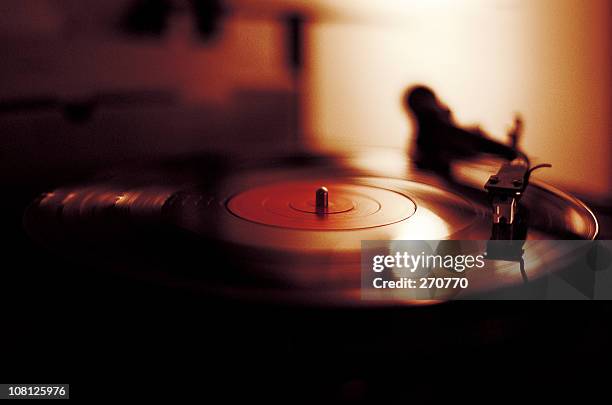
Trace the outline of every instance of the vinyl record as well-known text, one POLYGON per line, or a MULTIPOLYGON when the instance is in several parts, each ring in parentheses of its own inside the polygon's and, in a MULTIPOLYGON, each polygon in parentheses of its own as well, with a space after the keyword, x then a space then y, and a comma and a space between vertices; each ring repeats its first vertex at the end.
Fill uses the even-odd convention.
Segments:
MULTIPOLYGON (((361 259, 361 242, 365 240, 441 240, 486 241, 491 237, 492 217, 488 197, 482 186, 495 167, 476 162, 459 164, 456 179, 443 178, 413 167, 408 159, 394 155, 387 159, 368 160, 367 156, 354 155, 341 157, 293 156, 241 162, 224 171, 215 172, 215 181, 201 181, 212 174, 195 169, 184 179, 160 170, 153 176, 149 171, 141 185, 134 177, 127 181, 120 176, 106 181, 59 189, 44 195, 31 206, 26 217, 28 230, 38 239, 67 254, 76 254, 93 265, 106 262, 106 268, 148 279, 231 298, 324 305, 378 305, 382 303, 362 300, 360 295, 361 259), (119 250, 144 257, 138 265, 121 266, 107 262, 119 250), (158 257, 161 249, 150 249, 149 239, 161 244, 165 260, 147 260, 147 256, 158 257), (379 161, 396 162, 396 166, 371 164, 379 161), (83 249, 82 240, 94 241, 83 249), (161 226, 151 232, 150 223, 161 226), (146 233, 138 232, 144 225, 146 233)), ((588 208, 579 200, 534 179, 525 192, 522 205, 529 218, 524 239, 594 239, 597 234, 597 221, 588 208)), ((507 263, 472 281, 479 291, 488 291, 523 282, 523 275, 507 263)), ((536 279, 550 271, 550 264, 561 260, 552 247, 550 251, 524 252, 531 279, 536 279)), ((426 301, 410 297, 400 302, 421 304, 426 301)), ((450 298, 441 292, 434 300, 450 298)))

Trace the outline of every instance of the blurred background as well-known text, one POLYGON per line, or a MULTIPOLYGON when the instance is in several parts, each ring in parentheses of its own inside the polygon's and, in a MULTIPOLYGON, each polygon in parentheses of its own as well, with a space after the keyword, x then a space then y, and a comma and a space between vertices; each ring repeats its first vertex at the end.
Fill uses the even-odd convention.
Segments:
POLYGON ((611 114, 612 1, 603 0, 23 0, 0 1, 0 217, 3 254, 0 307, 7 324, 1 340, 4 347, 0 376, 10 381, 87 379, 74 391, 112 397, 121 387, 103 393, 95 376, 131 382, 122 389, 137 395, 151 391, 151 381, 162 379, 153 394, 164 387, 168 378, 197 382, 205 379, 195 371, 206 371, 230 387, 207 385, 227 396, 257 392, 244 387, 254 376, 269 377, 259 369, 264 365, 293 380, 288 385, 266 382, 298 396, 377 399, 412 383, 404 398, 426 403, 442 390, 453 396, 471 386, 491 390, 491 397, 517 392, 525 399, 520 383, 534 387, 548 375, 562 394, 575 385, 577 370, 586 379, 610 362, 611 310, 609 303, 547 302, 459 302, 423 307, 360 311, 307 308, 272 308, 206 300, 198 295, 105 274, 39 247, 24 233, 22 220, 25 207, 40 193, 122 163, 212 153, 217 157, 285 151, 301 146, 314 151, 340 153, 363 147, 404 150, 412 142, 415 130, 401 105, 404 89, 418 83, 432 87, 462 125, 476 125, 503 142, 517 112, 522 115, 526 128, 520 145, 536 163, 550 162, 554 166, 535 175, 585 199, 605 225, 601 237, 611 238, 612 199, 611 114), (470 384, 463 384, 457 365, 476 364, 490 375, 484 383, 469 372, 470 384), (521 374, 504 378, 489 371, 500 365, 521 367, 521 374), (149 382, 134 389, 134 377, 145 378, 149 382), (313 369, 310 379, 296 376, 313 369), (406 352, 398 342, 409 342, 406 352), (553 374, 542 371, 552 364, 553 374), (401 373, 386 372, 400 366, 401 373))
POLYGON ((340 151, 363 146, 405 148, 414 132, 399 101, 405 88, 417 82, 431 86, 451 109, 460 124, 476 125, 503 142, 516 112, 524 116, 525 130, 522 145, 535 162, 552 162, 554 169, 540 172, 538 176, 604 207, 612 198, 611 119, 611 2, 604 0, 428 0, 316 0, 111 0, 100 2, 73 0, 4 0, 0 6, 0 117, 2 182, 21 182, 59 168, 104 167, 121 160, 169 156, 208 150, 254 150, 259 146, 291 146, 296 140, 315 150, 340 151), (296 33, 300 45, 291 44, 296 33))

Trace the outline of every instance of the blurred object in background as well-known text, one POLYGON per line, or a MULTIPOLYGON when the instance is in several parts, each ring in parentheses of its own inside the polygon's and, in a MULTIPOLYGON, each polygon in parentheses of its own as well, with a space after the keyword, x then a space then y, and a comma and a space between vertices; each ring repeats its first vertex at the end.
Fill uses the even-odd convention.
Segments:
POLYGON ((322 148, 336 150, 352 145, 376 145, 392 147, 404 147, 414 132, 406 123, 400 102, 403 89, 412 84, 423 83, 435 89, 440 97, 453 108, 457 121, 464 125, 481 124, 484 131, 495 135, 503 142, 516 112, 522 115, 525 126, 521 147, 537 162, 551 162, 555 170, 538 173, 538 177, 598 201, 611 199, 611 181, 607 173, 612 169, 610 112, 611 2, 603 0, 585 2, 576 0, 476 0, 390 1, 356 1, 328 2, 338 14, 355 16, 353 21, 322 20, 310 28, 311 55, 308 112, 309 133, 315 136, 312 142, 322 148))
POLYGON ((188 6, 181 4, 185 8, 181 8, 178 3, 170 0, 136 0, 128 7, 126 12, 121 20, 121 27, 128 34, 148 36, 160 36, 164 34, 166 30, 171 17, 174 13, 181 12, 185 13, 191 11, 193 12, 192 17, 194 21, 194 27, 203 41, 209 40, 217 35, 220 28, 220 21, 224 11, 223 7, 220 0, 190 0, 188 6))
MULTIPOLYGON (((433 91, 426 86, 418 85, 406 90, 404 100, 406 112, 416 121, 415 126, 414 146, 412 153, 415 164, 420 168, 432 170, 446 177, 451 176, 451 164, 456 160, 489 154, 493 154, 509 160, 517 158, 517 152, 514 147, 493 141, 477 128, 473 129, 465 129, 456 125, 450 109, 439 101, 433 91)), ((514 139, 519 138, 517 133, 514 139)))
POLYGON ((606 206, 611 199, 610 116, 610 13, 612 5, 609 1, 547 0, 370 1, 242 0, 111 0, 103 2, 36 0, 6 0, 0 6, 0 42, 2 46, 0 100, 36 99, 87 100, 98 94, 151 91, 171 94, 173 103, 153 108, 99 106, 88 127, 78 129, 54 112, 2 113, 0 119, 4 145, 3 162, 9 167, 17 157, 25 162, 45 157, 40 163, 43 172, 68 154, 74 160, 107 162, 114 156, 128 158, 155 157, 213 149, 254 150, 265 143, 282 148, 291 146, 294 132, 312 149, 338 151, 364 146, 403 148, 412 141, 414 130, 406 121, 401 102, 403 88, 420 82, 432 87, 454 110, 459 125, 481 124, 483 130, 503 141, 516 112, 524 117, 525 128, 521 147, 537 162, 552 162, 554 169, 537 176, 606 206), (287 16, 299 16, 301 45, 299 84, 287 60, 287 16), (300 104, 294 101, 297 90, 302 94, 300 104), (39 143, 49 146, 42 153, 39 143))

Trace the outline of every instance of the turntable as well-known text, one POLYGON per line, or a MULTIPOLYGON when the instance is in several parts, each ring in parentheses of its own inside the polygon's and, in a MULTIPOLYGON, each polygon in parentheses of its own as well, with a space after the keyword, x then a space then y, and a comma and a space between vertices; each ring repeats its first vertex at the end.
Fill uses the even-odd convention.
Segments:
MULTIPOLYGON (((206 162, 193 171, 150 170, 146 176, 119 175, 86 185, 61 188, 41 196, 29 209, 26 216, 26 226, 33 237, 55 250, 79 258, 89 264, 125 275, 225 298, 313 305, 387 305, 391 303, 363 301, 360 295, 360 256, 362 240, 384 240, 595 239, 598 232, 597 220, 587 206, 577 199, 551 186, 530 177, 531 171, 521 164, 473 159, 453 163, 454 178, 448 178, 417 167, 402 151, 369 149, 342 156, 327 156, 302 153, 289 156, 239 160, 232 161, 228 169, 207 172, 206 162), (508 180, 518 174, 524 183, 508 180), (130 251, 131 264, 125 258, 125 251, 130 251)), ((478 279, 480 291, 490 291, 505 285, 520 284, 523 280, 519 272, 501 264, 501 274, 478 279)), ((530 268, 530 279, 536 279, 547 272, 542 257, 557 258, 559 252, 526 250, 525 259, 530 268)), ((424 301, 404 300, 402 304, 420 304, 424 301)))
MULTIPOLYGON (((362 241, 443 240, 466 241, 509 241, 504 250, 488 244, 490 256, 507 260, 473 277, 474 292, 481 293, 538 279, 549 272, 555 263, 562 263, 563 252, 552 244, 527 246, 525 241, 571 239, 591 240, 598 236, 598 223, 591 210, 578 199, 531 177, 533 172, 550 164, 533 165, 518 145, 523 122, 518 118, 509 134, 510 144, 497 143, 480 131, 459 126, 429 87, 417 86, 406 91, 405 106, 418 124, 413 157, 400 150, 361 149, 336 157, 297 148, 290 154, 249 157, 208 157, 145 168, 124 168, 85 185, 62 188, 43 195, 33 203, 26 215, 26 226, 33 237, 61 252, 79 256, 83 261, 126 274, 229 298, 314 305, 397 305, 398 300, 361 300, 361 274, 362 241), (520 271, 513 270, 508 262, 520 262, 520 271)), ((423 303, 410 294, 399 301, 403 304, 423 303)), ((442 292, 427 297, 442 301, 451 298, 442 292)))

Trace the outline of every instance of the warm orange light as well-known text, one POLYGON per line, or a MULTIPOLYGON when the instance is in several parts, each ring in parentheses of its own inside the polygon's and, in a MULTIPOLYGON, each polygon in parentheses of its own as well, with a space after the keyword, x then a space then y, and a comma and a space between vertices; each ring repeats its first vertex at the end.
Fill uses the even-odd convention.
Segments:
POLYGON ((310 61, 306 110, 310 145, 323 150, 343 151, 348 146, 376 146, 405 148, 411 141, 414 130, 400 104, 402 90, 416 82, 430 85, 452 110, 458 122, 464 125, 477 124, 500 141, 507 141, 506 134, 516 112, 521 112, 525 122, 525 132, 521 145, 535 161, 552 163, 554 169, 536 175, 566 188, 595 195, 606 194, 612 185, 608 173, 612 163, 610 156, 610 85, 611 67, 610 2, 603 0, 585 2, 577 0, 507 1, 503 0, 409 1, 382 0, 375 2, 325 2, 327 6, 337 8, 337 13, 352 16, 343 20, 323 20, 309 27, 310 61))

